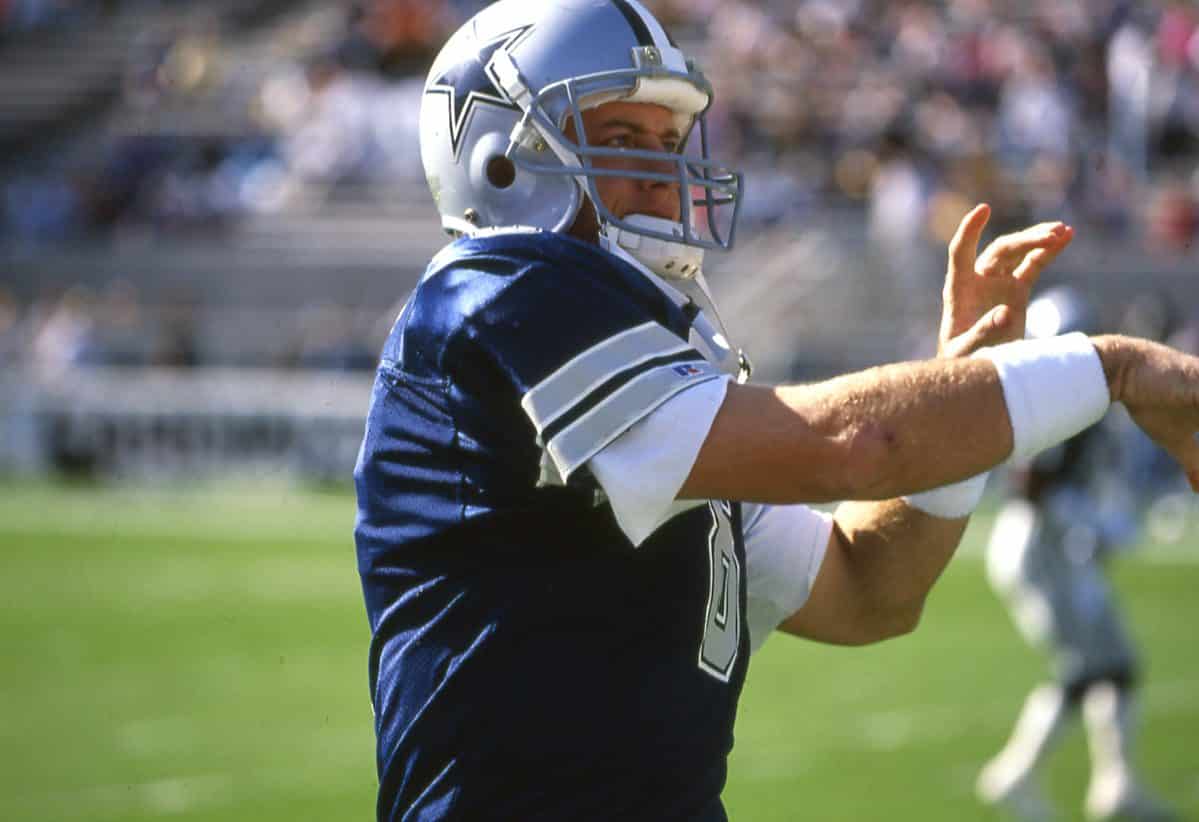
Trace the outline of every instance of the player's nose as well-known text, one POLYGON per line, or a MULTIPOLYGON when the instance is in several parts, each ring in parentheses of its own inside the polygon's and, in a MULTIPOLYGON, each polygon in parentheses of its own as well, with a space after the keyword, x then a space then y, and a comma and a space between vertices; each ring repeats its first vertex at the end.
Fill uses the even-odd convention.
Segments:
POLYGON ((680 183, 677 163, 668 159, 651 159, 646 158, 639 161, 638 170, 658 175, 652 178, 644 178, 639 180, 642 187, 648 189, 668 187, 677 191, 680 183))

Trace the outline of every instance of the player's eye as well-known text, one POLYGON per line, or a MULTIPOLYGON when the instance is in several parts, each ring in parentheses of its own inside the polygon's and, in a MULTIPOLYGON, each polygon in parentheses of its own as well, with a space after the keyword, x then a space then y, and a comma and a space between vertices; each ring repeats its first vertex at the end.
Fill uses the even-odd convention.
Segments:
POLYGON ((606 147, 615 148, 627 148, 631 146, 631 141, 628 135, 622 135, 615 135, 605 140, 603 145, 606 147))

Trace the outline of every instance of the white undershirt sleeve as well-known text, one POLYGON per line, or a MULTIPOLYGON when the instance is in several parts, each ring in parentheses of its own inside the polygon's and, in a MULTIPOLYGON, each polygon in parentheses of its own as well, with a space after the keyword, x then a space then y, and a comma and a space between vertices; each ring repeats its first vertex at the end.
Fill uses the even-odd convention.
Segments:
POLYGON ((672 397, 590 458, 587 465, 607 496, 621 529, 634 545, 639 545, 662 524, 682 511, 704 504, 701 500, 675 501, 677 493, 687 479, 725 396, 730 378, 723 376, 693 386, 672 397))
MULTIPOLYGON (((691 469, 725 396, 730 377, 702 383, 677 394, 588 460, 589 468, 606 493, 620 527, 634 545, 639 545, 671 517, 705 503, 701 500, 675 500, 691 469)), ((806 602, 824 557, 833 526, 832 515, 801 505, 741 504, 747 568, 747 620, 753 652, 760 648, 772 631, 806 602)))
POLYGON ((781 623, 800 609, 807 600, 823 560, 833 527, 833 515, 802 505, 769 505, 742 503, 742 512, 747 568, 747 618, 752 652, 756 652, 781 623))

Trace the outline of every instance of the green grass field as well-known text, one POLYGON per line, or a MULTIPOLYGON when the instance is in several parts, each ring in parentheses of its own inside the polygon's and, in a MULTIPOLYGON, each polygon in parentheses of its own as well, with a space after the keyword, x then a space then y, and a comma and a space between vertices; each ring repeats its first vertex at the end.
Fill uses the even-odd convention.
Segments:
MULTIPOLYGON (((366 630, 350 536, 354 508, 349 494, 304 492, 273 481, 264 491, 247 484, 212 490, 98 488, 0 484, 0 770, 0 820, 365 820, 373 815, 373 741, 366 683, 366 630)), ((904 639, 868 649, 825 648, 777 636, 751 664, 726 797, 733 820, 965 820, 998 818, 975 805, 970 790, 976 768, 1001 742, 1026 690, 1041 670, 1039 660, 1021 644, 983 580, 976 542, 985 527, 980 521, 935 594, 919 632, 904 639)), ((1199 545, 1150 549, 1121 563, 1115 576, 1149 660, 1140 760, 1149 782, 1193 819, 1199 819, 1199 646, 1199 545)), ((1057 754, 1049 785, 1066 819, 1074 819, 1085 782, 1085 748, 1077 732, 1057 754)))

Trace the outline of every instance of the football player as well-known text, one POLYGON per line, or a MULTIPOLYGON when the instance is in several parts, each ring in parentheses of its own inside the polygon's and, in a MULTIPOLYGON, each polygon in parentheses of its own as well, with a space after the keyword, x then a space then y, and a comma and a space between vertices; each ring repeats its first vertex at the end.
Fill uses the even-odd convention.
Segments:
MULTIPOLYGON (((1055 816, 1038 783, 1039 771, 1072 719, 1082 713, 1091 761, 1090 782, 1084 806, 1089 819, 1167 820, 1175 817, 1142 786, 1131 763, 1138 667, 1136 651, 1100 565, 1107 556, 1136 539, 1137 527, 1130 500, 1110 487, 1126 471, 1118 438, 1111 426, 1098 425, 1036 456, 1029 465, 1012 470, 1013 495, 1000 511, 987 546, 987 575, 1027 642, 1049 651, 1054 677, 1029 693, 1005 748, 982 770, 976 787, 983 802, 1005 806, 1022 818, 1041 821, 1055 816)), ((1049 290, 1029 305, 1027 335, 1042 338, 1070 332, 1092 332, 1098 327, 1096 310, 1079 290, 1063 286, 1049 290)))
POLYGON ((434 200, 454 241, 435 257, 384 344, 356 473, 358 559, 372 636, 369 671, 378 745, 380 819, 725 819, 721 800, 736 708, 750 653, 773 629, 826 642, 863 644, 912 630, 931 587, 959 541, 988 469, 1007 457, 1051 446, 1097 420, 1113 399, 1122 401, 1199 478, 1199 360, 1131 339, 1074 337, 997 346, 975 359, 960 357, 983 344, 1021 335, 1030 284, 1072 237, 1069 227, 1053 223, 1001 238, 976 255, 988 209, 971 211, 952 244, 941 335, 942 361, 900 364, 809 386, 749 386, 747 361, 729 341, 702 279, 702 252, 731 246, 742 195, 741 176, 711 158, 705 119, 713 89, 652 16, 636 0, 499 0, 473 17, 448 41, 429 72, 420 117, 422 159, 434 200), (831 517, 802 504, 847 500, 831 517))

